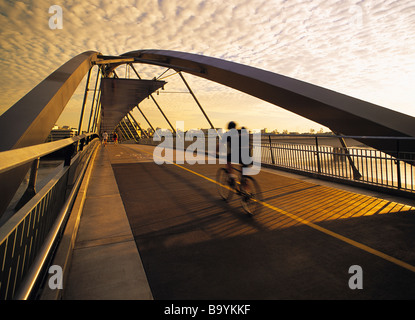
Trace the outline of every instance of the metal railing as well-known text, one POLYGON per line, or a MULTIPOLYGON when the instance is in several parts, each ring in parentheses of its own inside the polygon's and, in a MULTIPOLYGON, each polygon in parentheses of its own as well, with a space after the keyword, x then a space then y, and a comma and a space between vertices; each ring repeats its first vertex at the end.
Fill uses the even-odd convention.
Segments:
MULTIPOLYGON (((415 138, 397 137, 351 136, 329 135, 298 135, 294 134, 282 135, 273 135, 261 134, 261 148, 253 148, 254 152, 261 152, 260 157, 262 164, 272 167, 296 172, 302 174, 309 174, 321 178, 325 178, 358 185, 362 187, 375 188, 381 191, 398 191, 399 194, 412 196, 415 192, 415 152, 405 152, 399 151, 399 145, 408 142, 414 142, 415 138), (369 147, 357 140, 376 139, 390 146, 396 146, 385 153, 369 147)), ((140 139, 139 144, 157 145, 161 142, 150 139, 140 139)), ((187 140, 184 145, 185 148, 193 142, 187 140)), ((172 143, 175 147, 175 136, 172 143)), ((208 144, 206 140, 205 144, 206 148, 208 144)))
POLYGON ((263 135, 261 143, 261 161, 265 164, 285 169, 312 174, 322 177, 327 177, 372 186, 411 193, 415 193, 415 160, 415 152, 399 152, 399 148, 386 153, 373 149, 355 141, 359 138, 384 140, 389 142, 394 141, 389 144, 398 146, 404 140, 415 140, 411 138, 379 137, 368 137, 317 135, 263 135), (342 145, 340 139, 346 139, 351 142, 351 146, 342 145))
POLYGON ((80 136, 34 146, 3 152, 0 153, 0 174, 28 162, 33 161, 57 151, 63 151, 64 158, 63 164, 56 169, 52 179, 11 217, 0 227, 0 299, 28 299, 34 296, 45 273, 46 266, 55 248, 66 221, 84 173, 93 152, 98 145, 98 136, 94 134, 86 134, 80 136))

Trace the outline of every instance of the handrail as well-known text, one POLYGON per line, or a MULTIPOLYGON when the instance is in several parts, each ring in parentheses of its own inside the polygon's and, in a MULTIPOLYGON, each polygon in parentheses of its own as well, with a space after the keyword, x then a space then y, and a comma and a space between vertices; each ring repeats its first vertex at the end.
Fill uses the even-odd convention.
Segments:
POLYGON ((28 273, 22 282, 22 285, 17 292, 15 299, 18 300, 28 300, 33 293, 33 290, 41 272, 50 254, 66 220, 74 202, 81 184, 86 170, 93 156, 93 152, 91 152, 80 173, 72 189, 70 194, 65 202, 63 207, 60 211, 58 216, 52 227, 39 252, 28 273))
POLYGON ((286 134, 282 135, 264 134, 261 140, 262 153, 261 158, 262 165, 312 176, 377 190, 412 197, 415 192, 415 150, 400 151, 400 146, 410 141, 414 141, 415 137, 355 136, 329 135, 312 135, 286 134), (351 139, 362 142, 363 138, 368 139, 376 139, 383 142, 385 146, 383 151, 377 150, 366 145, 359 145, 347 146, 344 141, 339 144, 333 143, 336 139, 351 139), (328 137, 329 141, 324 142, 328 137))
POLYGON ((17 212, 6 221, 0 228, 0 265, 6 261, 5 269, 0 269, 0 282, 4 282, 0 294, 7 299, 28 299, 37 283, 38 277, 48 259, 49 255, 54 249, 57 239, 69 213, 86 168, 90 162, 94 151, 99 144, 96 133, 90 133, 50 143, 8 151, 0 153, 0 161, 2 169, 7 171, 26 162, 68 147, 72 149, 71 145, 81 142, 78 153, 69 161, 72 152, 65 154, 68 165, 64 164, 44 187, 17 212), (18 161, 11 160, 10 155, 24 157, 18 161), (79 167, 80 171, 76 176, 69 178, 71 172, 76 173, 79 167), (71 189, 69 196, 64 195, 71 189), (3 158, 6 163, 2 163, 3 158))
POLYGON ((281 137, 305 137, 316 138, 314 137, 323 138, 339 138, 360 139, 369 139, 390 140, 415 140, 415 137, 399 136, 367 136, 345 135, 340 135, 332 134, 334 135, 326 134, 283 134, 261 133, 262 136, 281 137))
POLYGON ((0 173, 5 172, 41 157, 47 155, 64 148, 76 142, 92 136, 96 135, 96 133, 89 133, 73 137, 52 142, 45 143, 11 150, 0 152, 0 173))

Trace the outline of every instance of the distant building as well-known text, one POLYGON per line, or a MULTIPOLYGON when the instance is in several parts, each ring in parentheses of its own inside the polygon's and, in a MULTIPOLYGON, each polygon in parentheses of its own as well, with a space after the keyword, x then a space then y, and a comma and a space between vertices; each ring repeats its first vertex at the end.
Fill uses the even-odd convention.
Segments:
POLYGON ((50 142, 68 138, 73 137, 77 135, 77 129, 71 128, 68 126, 63 126, 61 127, 55 126, 50 133, 46 141, 46 142, 50 142))

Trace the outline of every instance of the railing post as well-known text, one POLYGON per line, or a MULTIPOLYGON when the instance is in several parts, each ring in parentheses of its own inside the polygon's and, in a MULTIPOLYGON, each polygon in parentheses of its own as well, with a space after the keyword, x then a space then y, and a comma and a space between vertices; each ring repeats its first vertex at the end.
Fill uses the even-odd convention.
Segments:
POLYGON ((73 153, 74 153, 75 146, 73 143, 65 148, 64 155, 64 166, 70 166, 73 153))
POLYGON ((36 160, 34 160, 31 167, 30 176, 27 188, 23 195, 20 199, 18 203, 16 205, 14 210, 17 211, 25 205, 36 193, 36 184, 39 166, 40 160, 38 157, 36 160))
POLYGON ((321 173, 321 167, 320 160, 319 151, 318 138, 319 137, 315 136, 316 152, 317 159, 318 173, 321 173))
POLYGON ((272 148, 271 141, 271 137, 269 134, 268 138, 269 136, 269 147, 271 155, 272 164, 275 165, 275 160, 272 148))
POLYGON ((400 156, 399 152, 400 153, 399 149, 400 149, 399 143, 399 139, 397 139, 397 145, 396 158, 395 163, 397 166, 397 176, 398 182, 397 180, 398 185, 398 189, 401 189, 401 177, 400 162, 399 158, 400 156))
POLYGON ((86 143, 86 138, 84 138, 80 140, 79 143, 79 151, 83 151, 83 149, 86 143))

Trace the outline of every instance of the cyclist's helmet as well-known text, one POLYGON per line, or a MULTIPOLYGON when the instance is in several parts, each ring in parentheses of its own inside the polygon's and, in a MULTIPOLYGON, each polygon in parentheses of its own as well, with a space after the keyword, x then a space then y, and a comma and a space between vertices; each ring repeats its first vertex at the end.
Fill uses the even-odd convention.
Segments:
POLYGON ((228 123, 228 130, 233 129, 237 128, 236 127, 236 123, 233 121, 232 121, 228 123))

